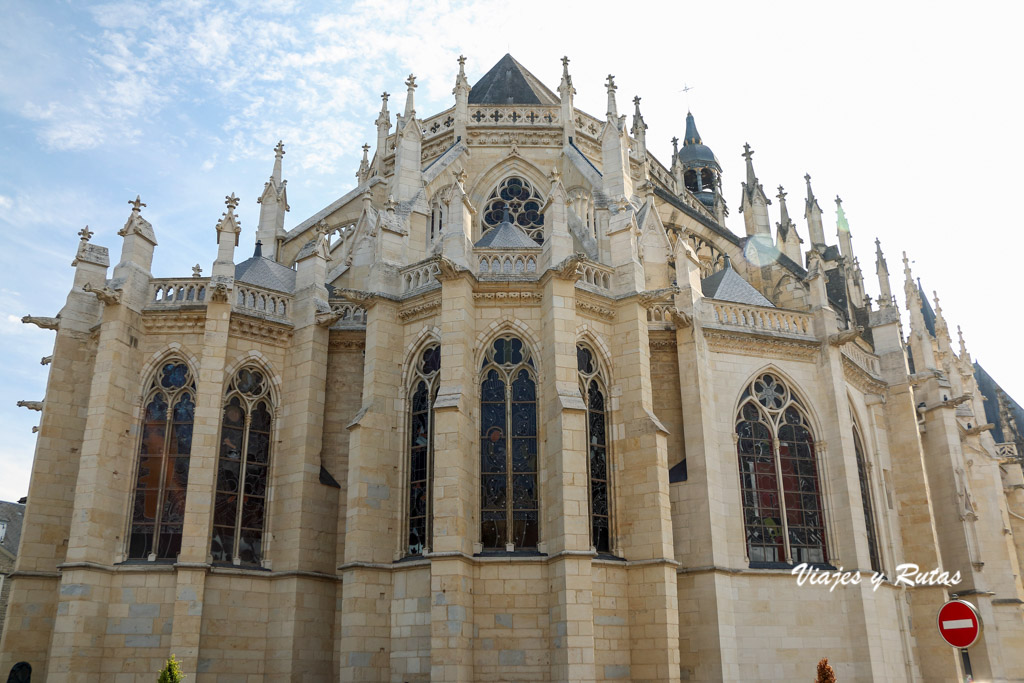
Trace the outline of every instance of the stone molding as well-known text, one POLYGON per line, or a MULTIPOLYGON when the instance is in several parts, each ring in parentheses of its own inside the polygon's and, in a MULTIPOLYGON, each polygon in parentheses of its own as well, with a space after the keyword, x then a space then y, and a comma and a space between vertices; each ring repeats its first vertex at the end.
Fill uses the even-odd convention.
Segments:
POLYGON ((791 340, 747 334, 704 328, 704 334, 709 350, 722 353, 731 353, 755 357, 814 362, 818 359, 821 349, 820 342, 791 340))
POLYGON ((206 317, 205 310, 194 312, 184 312, 180 310, 176 310, 169 314, 145 312, 142 317, 142 322, 145 333, 150 334, 167 334, 200 333, 205 329, 206 317))
POLYGON ((543 294, 539 292, 525 291, 490 291, 486 292, 473 292, 473 301, 478 305, 503 305, 510 304, 539 305, 543 298, 543 294))
POLYGON ((230 335, 280 347, 286 347, 292 336, 292 330, 284 325, 242 315, 232 314, 229 329, 230 335))

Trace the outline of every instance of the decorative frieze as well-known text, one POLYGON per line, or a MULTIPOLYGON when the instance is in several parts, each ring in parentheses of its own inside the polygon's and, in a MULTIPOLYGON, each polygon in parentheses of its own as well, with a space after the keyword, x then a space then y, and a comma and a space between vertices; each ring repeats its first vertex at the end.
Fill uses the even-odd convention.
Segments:
POLYGON ((616 315, 615 310, 606 306, 577 297, 576 304, 577 309, 585 315, 589 314, 605 320, 613 320, 616 315))
POLYGON ((543 296, 541 292, 525 291, 495 291, 491 292, 473 292, 473 301, 479 305, 505 305, 509 304, 538 305, 541 303, 543 296))
POLYGON ((205 311, 187 311, 177 310, 164 313, 144 313, 142 319, 143 328, 146 334, 171 334, 202 333, 205 328, 206 316, 205 311))
POLYGON ((816 361, 820 352, 820 344, 816 342, 767 337, 750 334, 736 333, 705 328, 704 335, 710 351, 758 357, 812 362, 816 361))
POLYGON ((347 331, 342 332, 332 330, 329 338, 328 347, 330 351, 359 349, 360 350, 365 349, 365 333, 355 333, 347 331))
POLYGON ((232 314, 229 329, 230 335, 282 347, 287 345, 292 335, 292 330, 284 325, 245 316, 232 314))
POLYGON ((412 305, 399 309, 398 316, 403 322, 406 322, 430 315, 435 311, 441 307, 442 303, 440 296, 437 296, 425 301, 421 301, 412 305))
POLYGON ((887 385, 883 382, 875 378, 864 369, 844 354, 841 358, 844 376, 847 382, 862 392, 872 394, 883 394, 887 385))

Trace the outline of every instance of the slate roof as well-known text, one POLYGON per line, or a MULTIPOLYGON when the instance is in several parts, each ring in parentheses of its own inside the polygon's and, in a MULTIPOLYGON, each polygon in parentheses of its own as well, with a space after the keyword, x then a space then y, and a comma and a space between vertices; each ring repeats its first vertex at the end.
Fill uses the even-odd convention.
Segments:
POLYGON ((495 249, 540 249, 539 245, 520 228, 510 222, 506 211, 504 219, 498 226, 485 233, 474 246, 478 248, 495 249))
POLYGON ((923 289, 919 277, 917 282, 919 293, 922 303, 921 310, 927 330, 933 338, 936 336, 936 315, 923 289))
MULTIPOLYGON (((1014 441, 1020 435, 1012 433, 1012 426, 1003 423, 1000 414, 1000 408, 999 395, 1001 388, 989 374, 975 361, 974 366, 974 374, 979 390, 985 398, 984 404, 985 416, 985 421, 996 425, 991 431, 994 440, 998 443, 1014 441)), ((1024 428, 1024 411, 1019 404, 1004 392, 1002 392, 1008 404, 1009 411, 1018 429, 1024 428)))
POLYGON ((6 530, 4 539, 0 545, 12 555, 16 556, 20 539, 24 514, 25 505, 17 503, 4 501, 0 501, 0 522, 6 522, 6 530))
POLYGON ((270 259, 260 256, 253 257, 236 265, 235 270, 235 281, 286 293, 293 293, 295 288, 296 272, 289 268, 270 259))
POLYGON ((559 103, 559 98, 509 54, 505 54, 471 89, 468 100, 469 104, 486 104, 505 105, 509 104, 530 105, 554 105, 559 103))
POLYGON ((712 150, 704 144, 696 128, 693 114, 688 112, 686 119, 686 129, 683 148, 678 153, 679 160, 688 168, 713 166, 721 173, 721 166, 712 150))
POLYGON ((701 281, 702 292, 705 297, 723 301, 767 307, 775 307, 773 303, 766 298, 751 285, 747 282, 732 268, 730 260, 726 257, 724 268, 701 281))

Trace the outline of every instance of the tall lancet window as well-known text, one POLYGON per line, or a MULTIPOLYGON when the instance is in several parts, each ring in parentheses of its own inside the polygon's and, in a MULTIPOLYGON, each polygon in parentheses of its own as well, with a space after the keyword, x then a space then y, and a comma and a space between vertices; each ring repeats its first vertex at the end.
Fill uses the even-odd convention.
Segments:
POLYGON ((864 452, 863 441, 860 435, 860 430, 854 422, 853 434, 854 448, 865 520, 865 524, 871 567, 874 572, 881 572, 880 556, 878 550, 877 533, 874 516, 873 497, 872 499, 868 467, 864 452))
POLYGON ((195 382, 189 366, 180 360, 173 359, 164 362, 156 373, 145 396, 141 438, 127 557, 134 559, 175 559, 181 548, 195 406, 195 382))
POLYGON ((766 373, 758 376, 742 394, 736 427, 744 522, 748 555, 751 562, 824 563, 827 559, 822 500, 813 436, 803 406, 782 380, 773 374, 766 373))
POLYGON ((504 336, 493 341, 485 353, 481 374, 481 540, 485 549, 528 549, 536 547, 539 539, 538 456, 536 372, 530 350, 519 338, 504 336))
POLYGON ((610 552, 610 489, 607 438, 607 412, 604 383, 593 353, 589 348, 581 345, 577 347, 577 354, 580 389, 587 408, 587 431, 591 533, 592 546, 599 552, 610 552))
POLYGON ((434 448, 434 406, 440 379, 440 347, 435 345, 424 350, 415 365, 410 400, 409 459, 408 538, 407 555, 421 555, 429 548, 431 535, 433 454, 434 448))
POLYGON ((227 388, 221 428, 211 550, 213 561, 247 565, 261 565, 263 558, 263 542, 273 419, 273 410, 267 378, 262 370, 248 365, 236 372, 227 388))
POLYGON ((484 206, 482 232, 485 233, 501 224, 505 209, 508 209, 510 221, 521 228, 538 244, 542 244, 544 240, 544 216, 541 212, 544 201, 530 182, 518 176, 510 176, 501 182, 493 191, 484 206))

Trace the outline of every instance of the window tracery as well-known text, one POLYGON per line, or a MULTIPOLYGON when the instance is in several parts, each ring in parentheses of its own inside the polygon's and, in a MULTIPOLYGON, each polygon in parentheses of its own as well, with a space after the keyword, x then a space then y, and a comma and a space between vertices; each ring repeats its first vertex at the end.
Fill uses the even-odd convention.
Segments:
POLYGON ((134 559, 175 559, 181 548, 195 406, 195 382, 189 366, 176 358, 162 364, 150 384, 143 405, 142 436, 140 445, 127 557, 134 559))
POLYGON ((741 398, 736 427, 744 522, 748 555, 751 562, 823 563, 827 561, 823 509, 813 435, 803 407, 799 399, 780 378, 769 372, 758 376, 745 390, 741 398))
POLYGON ((587 433, 589 492, 592 546, 599 552, 611 552, 610 529, 610 488, 607 437, 607 412, 603 378, 592 350, 582 345, 577 345, 577 355, 580 390, 587 408, 587 433))
POLYGON ((521 549, 536 548, 539 537, 538 453, 536 370, 529 348, 515 336, 502 336, 492 342, 486 351, 481 370, 481 539, 484 549, 521 549))
POLYGON ((226 390, 221 432, 214 508, 211 553, 213 561, 260 566, 263 560, 263 540, 270 460, 273 411, 268 380, 263 371, 254 366, 246 366, 236 372, 226 390))
POLYGON ((881 572, 880 556, 878 551, 877 532, 874 515, 873 499, 871 493, 869 474, 863 446, 863 441, 856 423, 854 421, 853 436, 855 457, 857 465, 861 496, 865 520, 865 524, 871 567, 874 572, 881 572))
POLYGON ((510 221, 521 228, 538 244, 544 243, 544 216, 541 212, 544 201, 532 184, 519 176, 510 176, 501 182, 492 193, 485 204, 482 214, 482 234, 498 226, 502 222, 505 209, 508 209, 510 221))
POLYGON ((409 474, 408 521, 408 533, 406 553, 410 555, 421 555, 429 549, 431 534, 433 453, 434 449, 434 404, 439 386, 441 357, 439 346, 433 345, 424 350, 416 362, 410 400, 409 458, 408 463, 409 474))

